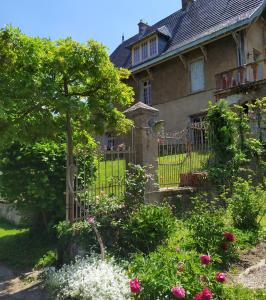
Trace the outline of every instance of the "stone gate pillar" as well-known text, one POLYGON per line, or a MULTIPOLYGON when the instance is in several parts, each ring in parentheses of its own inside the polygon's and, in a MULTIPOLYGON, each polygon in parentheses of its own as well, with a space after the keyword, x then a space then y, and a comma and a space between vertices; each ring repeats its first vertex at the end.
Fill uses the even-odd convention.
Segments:
POLYGON ((158 138, 156 133, 153 129, 152 126, 159 117, 159 110, 149 106, 141 102, 138 102, 124 112, 127 117, 128 118, 134 121, 134 145, 136 153, 136 164, 148 167, 152 178, 148 184, 147 189, 147 193, 156 190, 156 184, 155 184, 157 176, 158 160, 158 138))

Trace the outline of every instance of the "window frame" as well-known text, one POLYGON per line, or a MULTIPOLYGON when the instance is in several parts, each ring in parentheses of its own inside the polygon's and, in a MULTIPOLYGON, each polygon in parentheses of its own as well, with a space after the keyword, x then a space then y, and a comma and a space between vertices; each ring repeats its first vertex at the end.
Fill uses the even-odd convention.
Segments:
POLYGON ((205 86, 206 83, 205 78, 206 77, 205 70, 205 58, 202 56, 199 57, 195 59, 190 61, 189 64, 189 84, 189 93, 192 94, 193 94, 204 91, 206 87, 205 86), (200 62, 198 61, 202 61, 203 67, 203 84, 202 88, 193 90, 192 87, 192 65, 197 62, 200 62))
POLYGON ((140 101, 145 104, 151 106, 152 104, 152 82, 149 78, 142 80, 140 86, 140 101), (144 98, 145 90, 149 91, 148 92, 148 98, 146 102, 144 98), (146 87, 145 88, 145 83, 147 83, 146 87))
POLYGON ((136 45, 132 48, 132 64, 133 66, 145 61, 149 59, 158 55, 159 49, 159 40, 157 35, 155 35, 144 40, 136 45), (151 55, 151 42, 154 41, 155 38, 155 53, 151 55), (143 57, 143 47, 146 43, 147 47, 147 56, 145 57, 143 57), (136 63, 135 56, 135 50, 138 49, 139 49, 139 59, 136 63))

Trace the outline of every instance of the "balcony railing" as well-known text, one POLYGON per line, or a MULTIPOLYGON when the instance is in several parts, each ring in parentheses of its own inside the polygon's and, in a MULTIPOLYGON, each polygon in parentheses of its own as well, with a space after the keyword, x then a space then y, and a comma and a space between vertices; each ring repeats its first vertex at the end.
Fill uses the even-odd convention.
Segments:
POLYGON ((216 78, 216 87, 217 93, 226 90, 239 87, 250 84, 255 83, 264 79, 266 79, 266 72, 265 68, 266 64, 266 60, 260 60, 262 61, 255 62, 248 64, 220 73, 215 76, 216 78))

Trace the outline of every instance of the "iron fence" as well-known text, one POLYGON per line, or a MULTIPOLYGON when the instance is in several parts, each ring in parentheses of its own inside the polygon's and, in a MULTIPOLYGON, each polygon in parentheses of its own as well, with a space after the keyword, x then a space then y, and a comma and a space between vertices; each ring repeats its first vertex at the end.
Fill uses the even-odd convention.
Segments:
POLYGON ((190 123, 187 128, 181 131, 175 132, 164 132, 159 135, 158 140, 158 183, 161 188, 177 187, 181 183, 182 175, 203 170, 210 156, 210 137, 208 133, 207 128, 204 122, 190 123))
POLYGON ((123 197, 125 192, 125 187, 126 171, 130 163, 134 164, 136 156, 133 146, 128 147, 123 143, 118 144, 116 142, 112 147, 108 147, 104 144, 100 144, 96 153, 95 153, 93 161, 90 161, 84 157, 76 161, 77 167, 77 175, 75 181, 75 193, 74 216, 74 220, 81 220, 87 218, 89 214, 89 203, 92 201, 97 201, 97 199, 105 196, 112 197, 112 196, 119 197, 123 197))

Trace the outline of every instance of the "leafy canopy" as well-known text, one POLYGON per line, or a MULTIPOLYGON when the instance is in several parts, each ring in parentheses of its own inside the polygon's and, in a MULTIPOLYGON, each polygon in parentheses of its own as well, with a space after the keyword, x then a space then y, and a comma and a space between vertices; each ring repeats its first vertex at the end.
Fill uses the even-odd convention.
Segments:
POLYGON ((116 128, 120 130, 126 130, 130 123, 118 109, 122 109, 130 105, 133 99, 133 90, 123 82, 129 75, 129 71, 122 69, 117 69, 111 62, 104 46, 92 40, 84 44, 78 43, 70 38, 54 41, 45 38, 31 37, 21 33, 19 29, 8 26, 0 29, 0 130, 2 142, 16 139, 30 142, 45 138, 53 139, 65 132, 65 116, 68 112, 71 115, 73 130, 78 133, 79 138, 84 137, 85 141, 89 133, 102 133, 107 128, 116 128))

